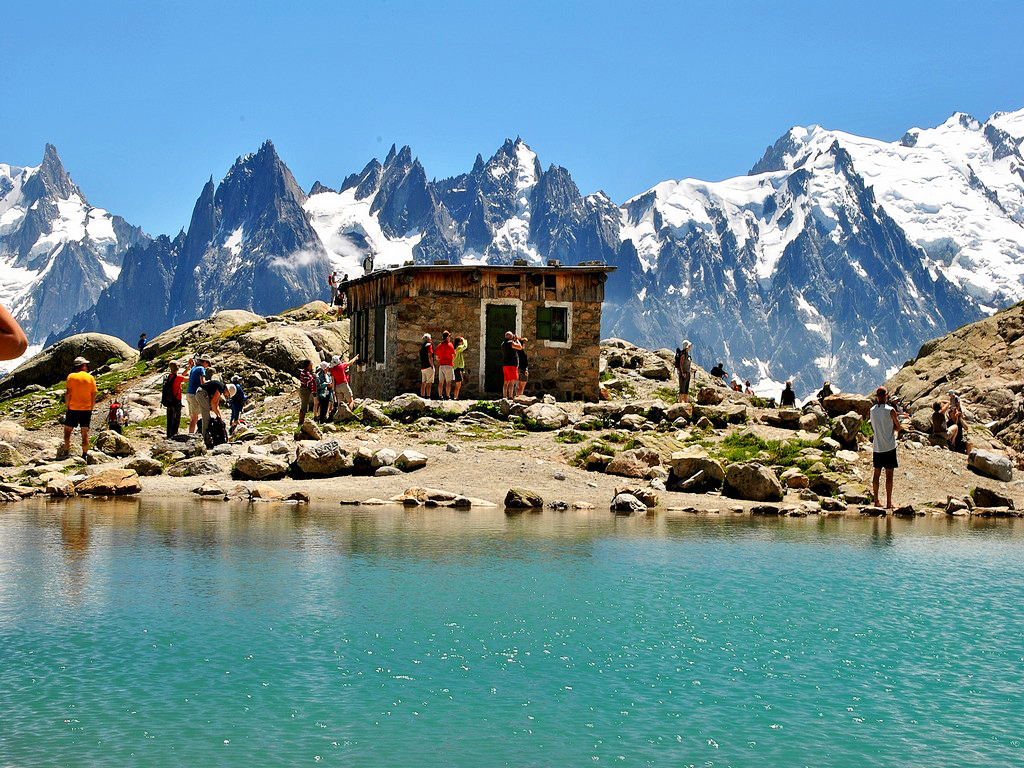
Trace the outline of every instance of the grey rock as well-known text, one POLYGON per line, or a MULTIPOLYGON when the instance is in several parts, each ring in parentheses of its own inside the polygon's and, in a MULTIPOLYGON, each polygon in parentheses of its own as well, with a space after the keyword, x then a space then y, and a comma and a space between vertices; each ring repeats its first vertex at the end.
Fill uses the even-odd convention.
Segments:
POLYGON ((344 473, 353 469, 354 462, 348 451, 336 440, 328 440, 314 443, 301 442, 296 449, 295 465, 302 474, 313 476, 331 476, 344 473))
POLYGON ((172 465, 166 470, 166 474, 173 477, 185 477, 218 474, 224 470, 214 459, 204 456, 187 459, 172 465))
POLYGON ((1012 480, 1013 476, 1013 467, 1007 455, 993 451, 977 449, 972 451, 968 458, 968 467, 979 474, 988 477, 1005 482, 1012 480))
POLYGON ((131 456, 135 454, 135 449, 130 440, 121 434, 108 430, 104 430, 99 433, 94 443, 94 448, 110 456, 119 457, 131 456))
POLYGON ((394 476, 404 474, 401 470, 393 466, 380 466, 373 472, 374 476, 379 477, 394 476))
POLYGON ((267 456, 259 456, 251 454, 242 454, 236 461, 232 470, 234 475, 239 478, 257 480, 276 479, 284 477, 288 470, 288 465, 279 458, 267 456))
POLYGON ((1005 507, 1009 509, 1014 509, 1015 505, 1014 500, 1009 496, 996 490, 981 486, 977 486, 970 490, 970 496, 977 507, 1005 507))
POLYGON ((154 459, 146 457, 138 457, 126 463, 126 468, 133 470, 140 476, 155 476, 163 473, 163 465, 154 459))
POLYGON ((727 495, 746 500, 757 501, 781 501, 784 497, 784 492, 781 484, 773 472, 768 468, 756 462, 731 464, 727 469, 723 490, 727 495))
POLYGON ((389 448, 382 448, 372 455, 369 465, 375 469, 385 466, 390 466, 394 465, 397 458, 396 452, 389 448))
POLYGON ((539 509, 543 507, 544 503, 542 497, 538 494, 532 491, 521 488, 511 488, 507 493, 503 503, 505 507, 511 509, 530 509, 534 508, 539 509))
POLYGON ((415 470, 426 466, 428 459, 426 456, 410 449, 406 449, 399 454, 395 460, 394 465, 403 471, 407 472, 415 470))
POLYGON ((622 514, 626 515, 635 514, 647 514, 647 505, 639 499, 628 493, 617 493, 613 499, 611 505, 611 510, 617 514, 622 514))

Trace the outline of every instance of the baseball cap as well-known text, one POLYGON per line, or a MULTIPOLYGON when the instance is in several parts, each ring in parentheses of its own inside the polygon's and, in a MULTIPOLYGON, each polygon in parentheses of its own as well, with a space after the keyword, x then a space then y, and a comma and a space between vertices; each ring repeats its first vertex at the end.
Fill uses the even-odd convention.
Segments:
POLYGON ((83 365, 89 365, 89 360, 82 356, 77 356, 73 362, 73 366, 77 367, 83 365))

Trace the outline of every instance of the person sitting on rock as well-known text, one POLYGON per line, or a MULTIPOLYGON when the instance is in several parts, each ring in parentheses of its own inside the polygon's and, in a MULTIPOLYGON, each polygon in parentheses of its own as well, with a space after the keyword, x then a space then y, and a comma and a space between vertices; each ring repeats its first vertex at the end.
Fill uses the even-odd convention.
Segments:
POLYGON ((750 395, 754 395, 754 391, 752 390, 752 386, 750 380, 745 380, 744 387, 744 394, 750 395))
POLYGON ((931 418, 931 435, 946 437, 946 418, 943 409, 943 405, 940 401, 936 401, 933 405, 933 410, 931 418))
POLYGON ((728 375, 725 371, 722 362, 718 362, 709 372, 712 377, 716 379, 716 383, 728 386, 728 375))
POLYGON ((950 400, 945 409, 947 441, 950 450, 960 453, 970 453, 971 446, 966 437, 967 425, 964 419, 962 406, 958 397, 952 389, 948 393, 950 400))
POLYGON ((795 407, 796 399, 795 393, 792 388, 792 382, 788 380, 785 383, 785 387, 780 396, 780 402, 782 407, 795 407))
POLYGON ((816 395, 816 399, 821 402, 827 397, 833 394, 830 383, 831 382, 827 380, 823 382, 823 386, 816 395))

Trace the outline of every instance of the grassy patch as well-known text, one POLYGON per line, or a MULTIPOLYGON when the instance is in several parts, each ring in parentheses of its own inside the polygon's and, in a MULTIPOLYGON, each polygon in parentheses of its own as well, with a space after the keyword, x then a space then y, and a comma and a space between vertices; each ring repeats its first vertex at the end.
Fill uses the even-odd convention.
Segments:
POLYGON ((599 375, 599 382, 606 382, 611 380, 615 378, 615 375, 608 369, 607 369, 599 375))
POLYGON ((671 387, 659 387, 653 391, 653 396, 667 403, 673 404, 677 402, 678 396, 678 389, 671 387))
POLYGON ((772 403, 769 399, 763 398, 755 395, 751 395, 750 398, 751 405, 754 407, 764 409, 771 407, 772 403))
POLYGON ((265 320, 260 320, 232 327, 222 332, 215 338, 218 340, 224 341, 239 337, 257 327, 262 327, 267 324, 265 320))
POLYGON ((138 430, 156 427, 166 430, 167 424, 167 417, 165 413, 158 416, 127 424, 124 429, 126 434, 131 434, 138 430))
POLYGON ((96 377, 97 389, 99 393, 113 393, 122 385, 127 381, 141 376, 146 372, 148 365, 145 361, 140 361, 124 369, 109 372, 96 377))
POLYGON ((581 433, 573 430, 569 430, 560 433, 555 436, 555 441, 564 444, 575 444, 587 441, 587 437, 581 433))
POLYGON ((506 416, 502 412, 500 405, 496 401, 486 400, 479 400, 469 408, 469 412, 481 412, 500 420, 505 420, 506 416))
POLYGON ((491 445, 485 445, 480 447, 488 450, 501 451, 523 451, 523 446, 516 444, 493 444, 491 445))
MULTIPOLYGON (((784 440, 766 440, 748 433, 732 433, 718 444, 701 441, 709 451, 730 463, 740 463, 753 460, 764 454, 763 461, 769 465, 786 467, 797 466, 804 470, 816 462, 799 456, 805 448, 821 448, 821 441, 784 440)), ((827 457, 820 460, 827 465, 827 457)))
POLYGON ((572 464, 579 467, 585 467, 587 464, 591 455, 596 453, 615 456, 616 450, 611 446, 598 440, 594 440, 589 444, 580 448, 571 461, 572 464))
POLYGON ((432 445, 446 445, 448 441, 437 439, 427 439, 422 441, 423 444, 432 445))

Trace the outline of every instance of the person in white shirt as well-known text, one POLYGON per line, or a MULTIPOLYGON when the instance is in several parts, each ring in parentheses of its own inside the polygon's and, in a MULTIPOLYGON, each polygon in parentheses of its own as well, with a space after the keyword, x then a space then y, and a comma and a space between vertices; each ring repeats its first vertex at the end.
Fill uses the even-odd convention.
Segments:
POLYGON ((876 403, 870 410, 869 418, 873 431, 873 504, 880 507, 879 492, 880 475, 884 468, 886 475, 886 509, 893 509, 892 496, 894 470, 898 467, 896 445, 896 435, 902 429, 894 408, 888 404, 888 390, 883 386, 876 389, 876 403))

